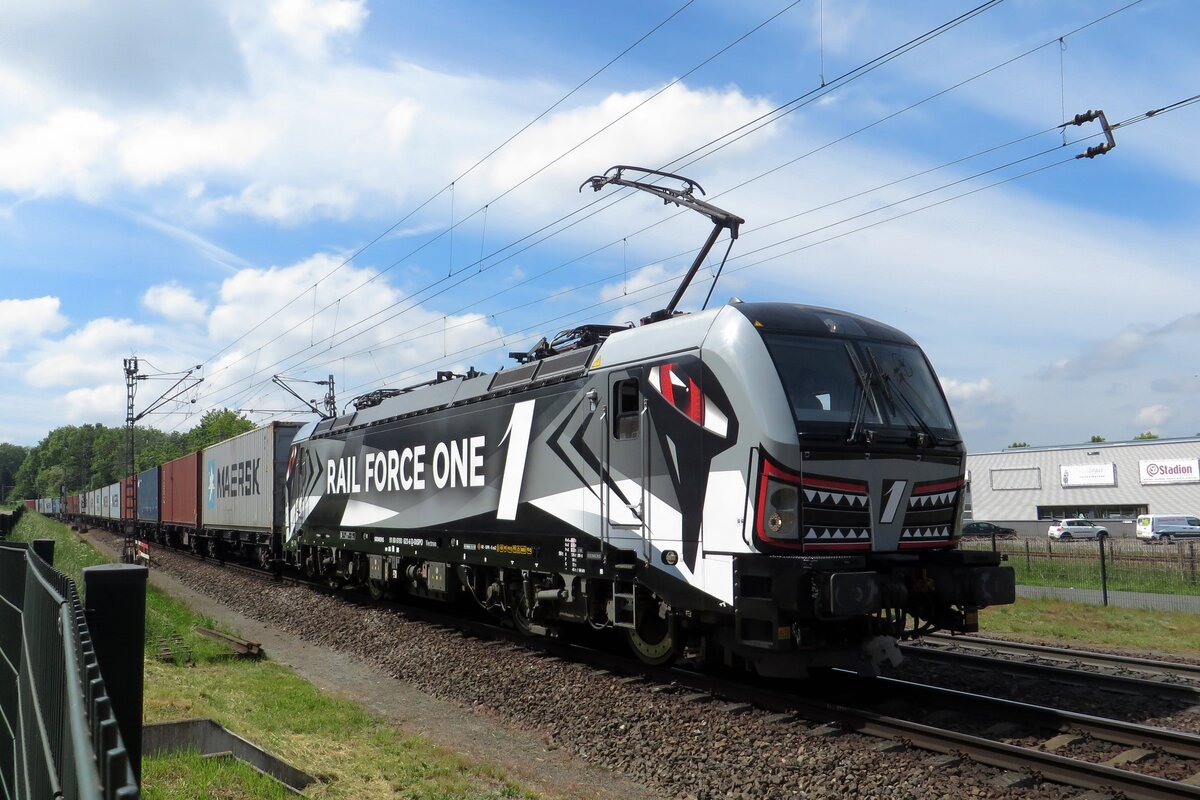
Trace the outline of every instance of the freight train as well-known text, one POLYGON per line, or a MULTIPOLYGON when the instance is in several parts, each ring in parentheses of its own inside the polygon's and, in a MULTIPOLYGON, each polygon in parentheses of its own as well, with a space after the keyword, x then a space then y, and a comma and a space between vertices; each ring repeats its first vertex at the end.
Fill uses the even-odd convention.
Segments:
MULTIPOLYGON (((531 635, 553 635, 570 625, 620 631, 643 662, 663 665, 684 654, 773 676, 797 676, 834 666, 870 672, 899 657, 894 643, 935 630, 974 632, 979 608, 1015 602, 1014 575, 996 553, 959 550, 957 538, 964 496, 965 450, 933 368, 915 341, 896 329, 851 313, 810 306, 736 301, 694 314, 674 313, 687 279, 670 305, 635 327, 591 325, 574 328, 516 357, 520 365, 490 374, 449 374, 409 389, 376 391, 355 399, 353 412, 304 425, 277 422, 64 503, 86 521, 133 526, 150 537, 225 559, 235 557, 385 593, 473 603, 531 635)), ((632 186, 707 215, 716 225, 689 278, 723 228, 735 238, 740 219, 694 198, 692 181, 675 190, 625 178, 623 166, 591 182, 632 186)))

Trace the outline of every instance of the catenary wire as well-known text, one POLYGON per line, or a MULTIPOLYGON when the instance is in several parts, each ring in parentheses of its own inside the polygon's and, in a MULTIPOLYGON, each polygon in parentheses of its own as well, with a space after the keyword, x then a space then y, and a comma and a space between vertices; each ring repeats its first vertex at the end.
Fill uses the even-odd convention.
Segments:
MULTIPOLYGON (((982 11, 992 7, 1003 0, 989 0, 989 2, 983 4, 977 7, 971 11, 957 18, 948 23, 944 23, 937 28, 932 31, 915 38, 906 43, 906 44, 892 50, 883 56, 878 57, 870 62, 867 62, 867 66, 882 59, 892 60, 891 59, 896 57, 903 52, 906 52, 914 47, 931 39, 933 34, 939 35, 952 28, 964 21, 982 12, 982 11)), ((500 248, 499 250, 495 251, 491 254, 490 254, 485 258, 491 258, 497 254, 522 241, 526 239, 535 234, 545 230, 546 228, 558 223, 568 218, 572 215, 581 211, 593 205, 595 205, 596 201, 592 201, 594 202, 589 204, 582 209, 580 209, 570 214, 566 215, 553 223, 550 223, 550 225, 545 226, 532 234, 523 237, 515 242, 511 243, 504 248, 500 248)), ((862 68, 858 68, 855 70, 851 70, 850 72, 846 73, 842 76, 838 76, 840 77, 834 80, 839 81, 843 84, 855 78, 867 73, 870 70, 865 70, 862 68)), ((373 317, 378 315, 381 312, 376 312, 365 320, 360 320, 352 324, 339 333, 343 333, 351 327, 359 325, 373 317)), ((618 197, 604 207, 607 208, 619 201, 623 198, 618 197)), ((416 297, 416 295, 420 294, 423 290, 419 290, 405 299, 412 299, 416 297)), ((276 337, 266 344, 272 343, 283 335, 286 335, 287 331, 283 333, 276 337)), ((476 264, 471 264, 459 271, 465 271, 476 266, 476 264)), ((442 278, 432 284, 432 285, 436 286, 437 284, 443 282, 448 278, 442 278)), ((576 224, 583 220, 577 220, 566 227, 571 227, 576 224)), ((234 365, 233 364, 239 362, 234 362, 227 365, 221 369, 226 369, 234 365)), ((832 90, 834 82, 829 82, 828 87, 832 90)), ((457 224, 461 224, 466 221, 466 217, 462 220, 459 220, 457 224)), ((421 299, 424 303, 430 298, 426 297, 421 299)), ((746 34, 741 37, 743 39, 750 34, 746 34)), ((379 274, 377 274, 371 279, 372 281, 375 277, 379 277, 379 274)), ((297 324, 301 324, 308 321, 308 319, 303 320, 305 321, 297 324)), ((350 291, 352 292, 357 290, 357 288, 361 288, 361 284, 360 287, 356 287, 356 289, 350 291)), ((443 230, 443 233, 438 236, 443 235, 447 232, 443 230)), ((249 357, 249 352, 243 358, 249 357)), ((789 6, 783 10, 785 11, 792 6, 789 6)), ((489 269, 492 266, 496 266, 494 264, 489 265, 489 269)), ((695 150, 690 152, 696 152, 695 150)), ((442 294, 439 291, 438 294, 442 294)), ((407 308, 402 310, 408 310, 407 308)), ((395 263, 394 264, 391 266, 395 266, 395 263)), ((782 11, 778 13, 783 13, 782 11)), ((769 124, 768 122, 764 124, 769 124)), ((450 275, 446 277, 451 277, 450 275)), ((562 229, 565 230, 566 228, 562 229)), ((771 18, 774 19, 774 17, 771 18)), ((328 306, 325 307, 328 308, 328 306)), ((765 24, 767 23, 762 23, 765 24)), ((739 129, 734 129, 737 130, 739 129)), ((698 160, 700 159, 695 159, 698 160)), ((673 163, 675 162, 670 162, 673 163)), ((600 209, 603 210, 605 209, 600 209)), ((522 252, 524 251, 519 251, 522 252)))
POLYGON ((693 4, 696 0, 687 0, 681 6, 536 116, 452 180, 371 240, 358 248, 336 266, 321 277, 310 287, 258 322, 248 330, 204 360, 204 363, 214 360, 292 305, 311 289, 315 291, 316 287, 394 231, 444 193, 457 182, 466 177, 601 74, 693 4))

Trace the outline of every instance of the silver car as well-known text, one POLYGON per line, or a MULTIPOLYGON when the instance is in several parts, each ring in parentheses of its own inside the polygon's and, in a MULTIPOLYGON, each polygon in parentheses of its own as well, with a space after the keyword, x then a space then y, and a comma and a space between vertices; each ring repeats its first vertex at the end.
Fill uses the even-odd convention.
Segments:
POLYGON ((1063 540, 1082 539, 1097 539, 1106 538, 1109 534, 1106 528, 1085 519, 1064 519, 1053 521, 1048 530, 1048 536, 1053 539, 1063 540))

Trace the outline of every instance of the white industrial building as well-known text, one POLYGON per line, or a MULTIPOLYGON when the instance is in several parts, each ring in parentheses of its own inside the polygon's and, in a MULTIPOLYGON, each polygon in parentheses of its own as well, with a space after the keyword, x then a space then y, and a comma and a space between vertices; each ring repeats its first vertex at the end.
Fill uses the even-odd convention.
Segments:
POLYGON ((1016 448, 967 455, 967 470, 969 486, 967 517, 1011 525, 1024 533, 1046 532, 1034 522, 1071 517, 1110 521, 1113 535, 1132 535, 1134 517, 1146 513, 1200 514, 1200 437, 1016 448))

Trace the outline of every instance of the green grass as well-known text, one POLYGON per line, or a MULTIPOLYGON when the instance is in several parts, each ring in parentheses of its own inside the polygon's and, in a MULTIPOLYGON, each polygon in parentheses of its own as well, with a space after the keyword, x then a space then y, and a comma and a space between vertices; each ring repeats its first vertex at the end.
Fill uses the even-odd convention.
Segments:
POLYGON ((295 796, 275 780, 260 773, 242 761, 229 757, 202 757, 196 750, 160 757, 146 759, 143 765, 143 797, 147 800, 208 800, 215 797, 224 800, 288 800, 295 796))
MULTIPOLYGON (((1106 549, 1107 588, 1111 591, 1125 591, 1194 596, 1200 595, 1200 548, 1188 543, 1173 545, 1147 545, 1122 540, 1110 543, 1106 549)), ((1036 542, 997 542, 997 550, 1007 555, 1006 564, 1014 569, 1017 583, 1023 585, 1100 590, 1102 585, 1098 546, 1093 542, 1054 543, 1036 542)), ((964 545, 964 549, 990 550, 989 542, 973 542, 964 545)))
MULTIPOLYGON (((476 764, 438 748, 421 738, 409 735, 368 712, 351 699, 319 690, 286 668, 271 661, 229 661, 225 646, 194 634, 193 626, 216 627, 211 619, 192 613, 186 606, 151 586, 147 595, 147 638, 144 689, 144 721, 151 722, 200 717, 210 718, 319 779, 304 794, 318 800, 401 798, 408 800, 499 800, 503 798, 538 798, 486 764, 476 764), (157 660, 158 640, 177 633, 191 649, 197 665, 184 666, 182 657, 167 663, 157 660)), ((225 758, 203 758, 194 752, 143 759, 143 795, 154 800, 190 800, 194 798, 281 798, 290 796, 281 786, 238 761, 225 758)), ((82 568, 107 561, 103 556, 61 524, 31 512, 23 517, 12 539, 23 541, 47 537, 55 540, 55 566, 79 582, 82 568)))
POLYGON ((1200 660, 1200 615, 1186 612, 1170 612, 1097 606, 1050 599, 1018 598, 1014 605, 987 608, 980 611, 980 634, 985 636, 1002 634, 1029 639, 1053 639, 1088 647, 1098 647, 1169 653, 1200 660))
POLYGON ((149 721, 209 716, 317 778, 318 782, 305 791, 312 798, 403 798, 439 800, 485 800, 535 797, 486 767, 478 766, 440 750, 419 737, 406 735, 349 700, 320 691, 273 661, 206 664, 193 669, 156 663, 149 665, 146 677, 145 717, 149 721))

